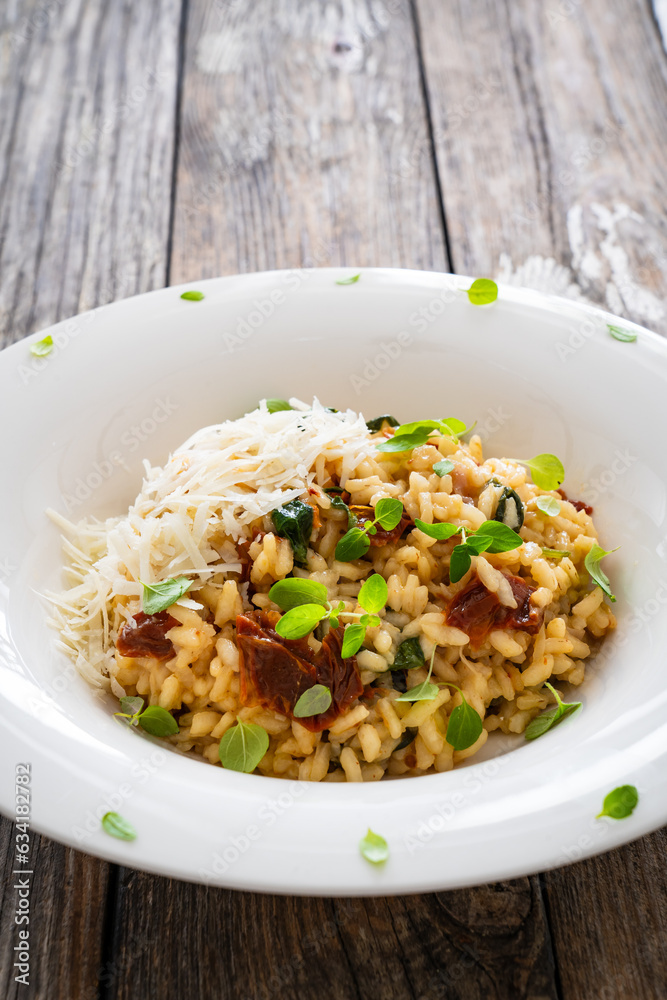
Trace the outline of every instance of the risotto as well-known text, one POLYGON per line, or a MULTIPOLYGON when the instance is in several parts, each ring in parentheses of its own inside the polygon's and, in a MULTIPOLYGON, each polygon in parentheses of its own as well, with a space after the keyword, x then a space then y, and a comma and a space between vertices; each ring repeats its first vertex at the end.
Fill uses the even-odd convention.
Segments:
POLYGON ((163 468, 147 467, 142 490, 127 515, 102 522, 89 520, 73 525, 52 512, 64 534, 67 591, 52 599, 60 643, 89 682, 119 698, 119 720, 161 736, 176 749, 222 767, 306 781, 369 781, 447 771, 480 750, 494 730, 519 735, 555 701, 558 684, 581 685, 588 660, 615 623, 606 575, 591 569, 590 554, 600 553, 590 507, 566 498, 554 455, 530 462, 483 456, 481 439, 456 419, 424 421, 402 426, 389 415, 366 422, 359 413, 270 399, 242 418, 200 430, 175 451, 163 468))

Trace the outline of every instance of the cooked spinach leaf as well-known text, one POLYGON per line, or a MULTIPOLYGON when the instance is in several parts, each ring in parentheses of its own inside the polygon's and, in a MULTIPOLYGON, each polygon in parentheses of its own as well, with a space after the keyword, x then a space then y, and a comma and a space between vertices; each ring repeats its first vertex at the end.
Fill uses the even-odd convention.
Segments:
POLYGON ((385 423, 392 427, 396 427, 399 426, 399 421, 393 416, 388 414, 384 414, 366 422, 366 425, 369 431, 374 433, 380 431, 385 423))
POLYGON ((311 506, 298 499, 294 499, 285 505, 274 510, 271 515, 276 532, 279 536, 287 538, 291 543, 294 555, 294 560, 297 565, 305 566, 307 561, 307 548, 313 526, 314 511, 311 506))
POLYGON ((398 646, 393 664, 391 665, 390 670, 414 669, 425 665, 425 659, 419 639, 416 636, 405 640, 398 646))
POLYGON ((517 532, 522 526, 524 522, 524 505, 517 493, 509 487, 505 487, 501 492, 493 520, 502 523, 517 532))
POLYGON ((394 748, 393 753, 407 748, 415 739, 418 733, 418 728, 407 728, 396 747, 394 748))

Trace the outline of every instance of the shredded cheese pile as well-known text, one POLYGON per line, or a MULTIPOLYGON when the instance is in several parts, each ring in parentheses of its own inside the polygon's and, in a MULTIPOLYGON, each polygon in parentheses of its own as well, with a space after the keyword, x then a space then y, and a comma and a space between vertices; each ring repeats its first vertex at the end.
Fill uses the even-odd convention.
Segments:
MULTIPOLYGON (((325 462, 338 464, 340 481, 344 483, 358 465, 375 451, 363 416, 352 411, 332 412, 314 400, 312 406, 291 398, 292 409, 269 413, 265 402, 242 418, 199 430, 172 454, 163 468, 145 463, 146 475, 140 494, 126 516, 102 522, 91 520, 72 525, 56 512, 48 512, 66 536, 67 574, 72 587, 62 595, 50 597, 56 610, 53 623, 61 635, 60 647, 74 657, 87 678, 99 684, 113 654, 110 638, 109 603, 115 596, 141 597, 141 582, 154 583, 184 574, 203 583, 213 574, 241 571, 234 542, 249 536, 248 525, 315 486, 326 486, 325 462)), ((178 603, 199 607, 186 597, 178 603)))

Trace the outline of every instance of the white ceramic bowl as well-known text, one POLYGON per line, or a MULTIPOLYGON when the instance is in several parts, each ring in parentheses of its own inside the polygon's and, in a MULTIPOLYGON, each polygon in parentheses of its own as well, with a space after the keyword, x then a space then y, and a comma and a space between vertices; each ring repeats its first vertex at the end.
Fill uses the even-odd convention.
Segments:
POLYGON ((667 695, 665 677, 667 577, 665 529, 667 486, 664 435, 667 413, 667 347, 662 339, 636 326, 637 343, 618 343, 606 329, 613 316, 572 302, 504 286, 492 307, 473 307, 462 290, 470 280, 432 273, 368 269, 355 285, 337 286, 335 280, 354 271, 321 269, 228 277, 195 284, 206 294, 201 303, 181 300, 182 287, 161 290, 100 309, 52 328, 56 350, 42 361, 31 358, 25 341, 0 354, 4 482, 0 528, 0 807, 14 815, 14 764, 32 764, 32 822, 38 831, 107 859, 171 876, 245 889, 310 894, 379 894, 432 890, 487 882, 560 865, 634 839, 667 821, 667 695), (403 420, 453 415, 479 423, 487 454, 526 457, 548 450, 563 458, 568 494, 594 496, 595 516, 604 547, 622 546, 607 562, 618 599, 619 628, 581 688, 584 710, 536 742, 490 738, 484 759, 452 773, 371 784, 301 784, 230 772, 178 755, 112 719, 113 699, 98 698, 56 650, 41 593, 60 584, 60 538, 43 511, 48 505, 71 517, 122 513, 139 490, 143 457, 157 464, 196 428, 243 414, 263 396, 293 396, 361 410, 367 418, 390 411, 403 420), (606 792, 626 782, 639 787, 640 805, 626 821, 595 820, 606 792), (369 827, 387 837, 389 862, 376 868, 361 858, 357 844, 369 827), (132 844, 113 839, 101 830, 98 817, 111 808, 123 814, 139 831, 132 844))

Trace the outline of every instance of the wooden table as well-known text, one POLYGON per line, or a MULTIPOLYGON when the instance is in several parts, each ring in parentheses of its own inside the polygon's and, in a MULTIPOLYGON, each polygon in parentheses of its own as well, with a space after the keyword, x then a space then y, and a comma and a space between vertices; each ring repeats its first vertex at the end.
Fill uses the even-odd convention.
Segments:
MULTIPOLYGON (((236 272, 335 264, 399 266, 495 275, 584 295, 665 333, 667 64, 659 23, 648 0, 118 0, 5 0, 0 13, 0 331, 6 343, 93 306, 167 284, 236 272)), ((305 899, 253 895, 191 885, 115 867, 36 836, 32 984, 26 988, 13 982, 13 911, 9 822, 0 825, 0 856, 4 865, 0 917, 0 996, 59 1000, 349 998, 645 1000, 667 996, 665 830, 616 851, 555 871, 480 888, 423 896, 367 900, 305 899)))

